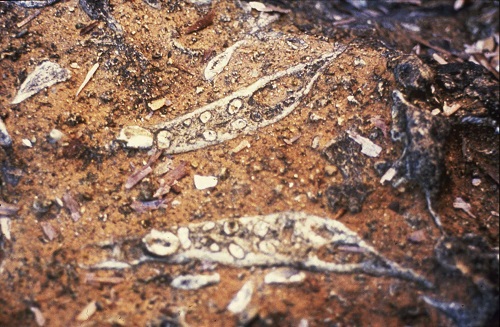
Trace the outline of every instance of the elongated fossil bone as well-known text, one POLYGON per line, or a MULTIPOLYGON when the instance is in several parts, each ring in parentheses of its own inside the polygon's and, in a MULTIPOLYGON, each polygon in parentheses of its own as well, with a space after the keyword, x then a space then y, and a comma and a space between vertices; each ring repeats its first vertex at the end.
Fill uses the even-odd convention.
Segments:
POLYGON ((287 266, 303 270, 339 273, 362 273, 378 276, 389 276, 411 281, 428 288, 433 284, 410 269, 406 269, 391 261, 365 242, 354 232, 338 221, 307 214, 303 212, 283 212, 260 216, 253 216, 176 226, 164 231, 153 230, 140 239, 130 239, 115 243, 107 243, 85 247, 90 258, 99 258, 104 261, 82 263, 82 268, 97 269, 124 269, 151 261, 158 261, 170 264, 183 264, 195 260, 209 261, 225 265, 239 267, 255 267, 287 266), (89 248, 99 251, 93 254, 89 248))
POLYGON ((344 45, 337 45, 333 51, 322 55, 318 58, 306 63, 301 63, 267 76, 262 77, 250 85, 242 88, 225 97, 172 120, 149 128, 155 134, 156 144, 160 149, 164 149, 166 153, 181 153, 195 150, 230 140, 242 134, 249 133, 274 123, 286 117, 299 105, 302 100, 311 90, 314 84, 325 68, 348 47, 344 45), (266 97, 265 103, 259 103, 254 99, 260 91, 267 87, 272 87, 272 84, 280 84, 281 94, 266 97))

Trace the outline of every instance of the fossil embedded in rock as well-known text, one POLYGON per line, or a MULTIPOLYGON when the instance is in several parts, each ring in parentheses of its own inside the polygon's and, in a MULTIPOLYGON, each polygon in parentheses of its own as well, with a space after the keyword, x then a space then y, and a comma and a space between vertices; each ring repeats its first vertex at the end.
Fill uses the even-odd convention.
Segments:
MULTIPOLYGON (((238 267, 260 267, 285 266, 295 269, 342 273, 363 273, 379 276, 391 276, 415 282, 427 287, 431 287, 431 283, 411 270, 403 268, 388 259, 362 240, 358 235, 336 220, 311 215, 302 212, 283 212, 262 216, 253 216, 190 224, 165 231, 153 230, 143 238, 135 240, 127 246, 128 252, 124 250, 118 252, 123 253, 128 262, 123 262, 123 269, 150 261, 156 261, 172 264, 181 264, 196 260, 238 267), (227 233, 229 225, 233 226, 238 225, 237 233, 227 233), (328 252, 328 256, 317 257, 322 252, 328 252), (140 250, 145 246, 147 251, 140 250), (354 251, 357 256, 351 256, 354 251)), ((86 263, 81 266, 95 269, 104 268, 111 268, 109 263, 118 266, 112 257, 103 263, 86 263)), ((102 258, 101 254, 94 256, 102 258)))
POLYGON ((173 254, 178 250, 179 246, 179 240, 175 234, 168 232, 162 232, 157 230, 153 230, 143 238, 143 242, 149 252, 155 255, 160 256, 167 256, 173 254))
MULTIPOLYGON (((310 91, 324 69, 348 47, 339 44, 332 52, 325 53, 317 58, 306 63, 301 63, 267 76, 262 77, 250 85, 239 89, 228 96, 206 105, 194 111, 169 121, 150 128, 156 135, 157 146, 169 153, 180 153, 194 150, 221 143, 234 138, 242 134, 248 133, 276 122, 286 117, 299 105, 301 101, 310 91), (268 103, 261 105, 254 104, 252 98, 267 86, 274 84, 283 85, 285 96, 268 99, 268 103), (286 79, 293 80, 293 83, 283 81, 286 79)), ((225 57, 217 59, 221 61, 230 60, 225 57)))
POLYGON ((194 290, 211 285, 216 284, 220 282, 220 274, 216 273, 212 275, 185 275, 176 277, 171 283, 171 286, 178 289, 187 290, 194 290))
POLYGON ((239 47, 245 44, 245 39, 237 42, 228 48, 226 50, 209 61, 204 71, 204 75, 205 79, 209 81, 213 79, 226 67, 230 60, 235 50, 239 47))

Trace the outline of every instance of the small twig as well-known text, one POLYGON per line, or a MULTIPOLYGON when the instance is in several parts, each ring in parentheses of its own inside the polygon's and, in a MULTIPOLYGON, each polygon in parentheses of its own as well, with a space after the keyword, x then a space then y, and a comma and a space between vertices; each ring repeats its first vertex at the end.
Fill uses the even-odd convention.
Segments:
POLYGON ((93 66, 89 71, 86 76, 85 79, 79 88, 76 93, 75 98, 77 98, 80 93, 90 80, 92 78, 99 66, 99 63, 97 63, 93 65, 93 66))
POLYGON ((19 28, 20 28, 27 24, 32 20, 38 16, 42 11, 38 9, 35 11, 20 22, 15 25, 19 28))
POLYGON ((411 34, 408 34, 411 39, 427 47, 447 55, 450 56, 455 57, 458 62, 464 62, 462 58, 450 52, 445 49, 438 46, 433 45, 419 36, 409 33, 411 34))
POLYGON ((331 25, 336 26, 345 25, 356 21, 357 19, 355 17, 352 17, 348 18, 333 22, 333 24, 331 25))
POLYGON ((185 68, 177 64, 172 63, 169 65, 177 69, 178 70, 188 74, 191 76, 194 76, 194 74, 189 71, 185 68))
POLYGON ((500 78, 499 74, 490 64, 484 55, 485 54, 479 53, 480 54, 475 53, 477 54, 472 54, 473 58, 484 67, 491 73, 492 73, 497 80, 500 78))
POLYGON ((190 34, 201 30, 213 24, 213 21, 215 17, 215 13, 213 9, 209 12, 203 17, 197 21, 192 25, 186 29, 185 34, 190 34))

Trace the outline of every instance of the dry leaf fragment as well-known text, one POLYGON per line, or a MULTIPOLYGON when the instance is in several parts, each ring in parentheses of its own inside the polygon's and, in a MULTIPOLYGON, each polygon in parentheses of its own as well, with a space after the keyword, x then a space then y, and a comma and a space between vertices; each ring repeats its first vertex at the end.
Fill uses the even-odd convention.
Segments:
POLYGON ((93 273, 87 273, 85 276, 85 283, 91 284, 95 283, 108 284, 117 284, 122 283, 125 279, 126 278, 118 277, 112 277, 114 276, 108 277, 103 277, 97 276, 93 273))
POLYGON ((18 28, 20 28, 27 24, 32 20, 38 16, 42 11, 38 9, 35 11, 20 22, 16 24, 18 28))
POLYGON ((368 120, 376 127, 381 130, 385 138, 387 138, 389 129, 387 125, 380 115, 377 115, 373 117, 368 120))
POLYGON ((408 240, 413 243, 421 243, 425 241, 426 239, 425 231, 423 229, 412 232, 408 237, 408 240))
POLYGON ((125 189, 130 189, 143 179, 153 171, 153 170, 150 166, 146 165, 135 171, 130 175, 125 184, 125 189))
POLYGON ((464 201, 461 197, 457 197, 454 201, 453 203, 453 207, 457 209, 460 209, 467 213, 470 217, 475 218, 477 217, 473 214, 472 215, 471 208, 472 208, 470 204, 464 201))
POLYGON ((0 200, 0 215, 5 216, 10 216, 16 214, 17 212, 20 208, 18 206, 10 204, 0 200))
POLYGON ((288 9, 284 9, 277 6, 265 4, 261 2, 255 1, 250 1, 248 4, 251 8, 257 11, 262 12, 273 12, 282 13, 286 14, 291 12, 292 11, 288 9))
POLYGON ((129 206, 138 213, 142 213, 148 211, 158 210, 159 208, 166 207, 165 203, 167 202, 167 199, 158 199, 160 200, 144 201, 135 201, 129 206))
POLYGON ((433 53, 433 59, 441 65, 445 65, 449 63, 448 62, 438 54, 437 53, 433 53))
POLYGON ((172 163, 173 163, 172 159, 168 158, 163 162, 161 162, 155 167, 153 172, 155 176, 162 176, 171 170, 172 163))
POLYGON ((157 198, 161 197, 166 194, 170 192, 171 186, 166 184, 164 179, 160 179, 160 185, 159 187, 154 194, 153 197, 157 198))
POLYGON ((166 174, 164 178, 165 182, 165 184, 171 186, 177 181, 181 179, 187 175, 187 162, 185 161, 181 161, 178 166, 177 166, 166 174))
MULTIPOLYGON (((492 67, 487 59, 484 54, 480 53, 476 54, 474 54, 470 57, 472 58, 478 63, 484 67, 494 75, 496 79, 499 79, 500 78, 500 74, 498 73, 494 67, 492 67)), ((474 61, 470 59, 468 59, 471 61, 474 61)))
POLYGON ((66 208, 70 211, 71 218, 72 218, 74 222, 77 222, 81 217, 80 210, 80 206, 78 203, 72 196, 69 192, 68 192, 63 195, 62 199, 66 208))
POLYGON ((250 148, 251 145, 248 140, 244 140, 240 142, 236 147, 229 151, 230 154, 234 154, 239 152, 245 148, 250 148))
POLYGON ((282 140, 288 145, 291 145, 297 141, 301 136, 301 134, 298 134, 296 135, 290 139, 286 139, 286 138, 282 140))
POLYGON ((82 36, 90 33, 93 29, 99 25, 100 21, 97 20, 97 21, 92 22, 84 27, 80 30, 80 36, 82 36))
POLYGON ((362 146, 361 152, 366 155, 370 157, 378 157, 382 149, 381 147, 374 143, 369 139, 364 137, 353 131, 348 131, 347 133, 351 139, 355 140, 354 141, 362 146))
POLYGON ((445 116, 450 116, 460 109, 461 108, 461 104, 457 103, 449 105, 448 106, 446 102, 444 102, 443 108, 443 112, 445 116))
POLYGON ((97 63, 93 65, 93 66, 89 71, 86 76, 85 79, 81 85, 76 93, 75 98, 77 97, 93 76, 98 68, 99 67, 99 63, 97 63))
POLYGON ((42 221, 44 222, 40 222, 40 224, 45 235, 49 240, 50 241, 51 241, 56 238, 58 233, 57 232, 53 226, 48 222, 42 221))

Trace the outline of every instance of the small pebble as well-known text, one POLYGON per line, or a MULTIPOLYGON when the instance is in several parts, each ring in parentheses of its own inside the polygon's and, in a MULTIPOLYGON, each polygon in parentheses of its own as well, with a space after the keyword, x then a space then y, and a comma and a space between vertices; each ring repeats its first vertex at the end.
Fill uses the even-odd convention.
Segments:
POLYGON ((331 176, 335 174, 338 170, 336 166, 331 165, 327 165, 326 167, 325 165, 325 173, 329 176, 331 176))
POLYGON ((22 144, 27 147, 31 148, 33 146, 31 141, 27 139, 22 139, 22 144))
POLYGON ((431 111, 431 115, 434 116, 436 116, 440 114, 441 113, 440 109, 436 109, 438 108, 434 109, 431 111))
POLYGON ((318 136, 315 136, 312 141, 311 146, 312 149, 317 149, 319 145, 320 139, 322 137, 318 136))
POLYGON ((314 113, 311 113, 309 117, 309 121, 314 122, 316 122, 322 120, 326 120, 325 118, 314 113))
POLYGON ((472 185, 477 187, 477 186, 481 185, 482 182, 481 179, 477 178, 473 178, 475 179, 472 179, 472 185))
POLYGON ((413 232, 408 236, 408 240, 413 243, 421 243, 425 241, 426 239, 425 233, 424 230, 418 230, 413 232))
POLYGON ((201 190, 202 190, 215 187, 218 183, 218 178, 214 176, 208 176, 194 175, 194 182, 196 189, 201 190))
POLYGON ((11 239, 11 222, 10 218, 0 216, 0 231, 1 233, 5 238, 6 239, 10 241, 11 239))
POLYGON ((97 305, 96 301, 91 301, 80 313, 76 318, 77 321, 85 321, 89 319, 97 310, 97 305))
POLYGON ((49 134, 49 142, 51 143, 55 143, 62 139, 63 135, 64 135, 60 130, 56 129, 52 129, 49 134))

